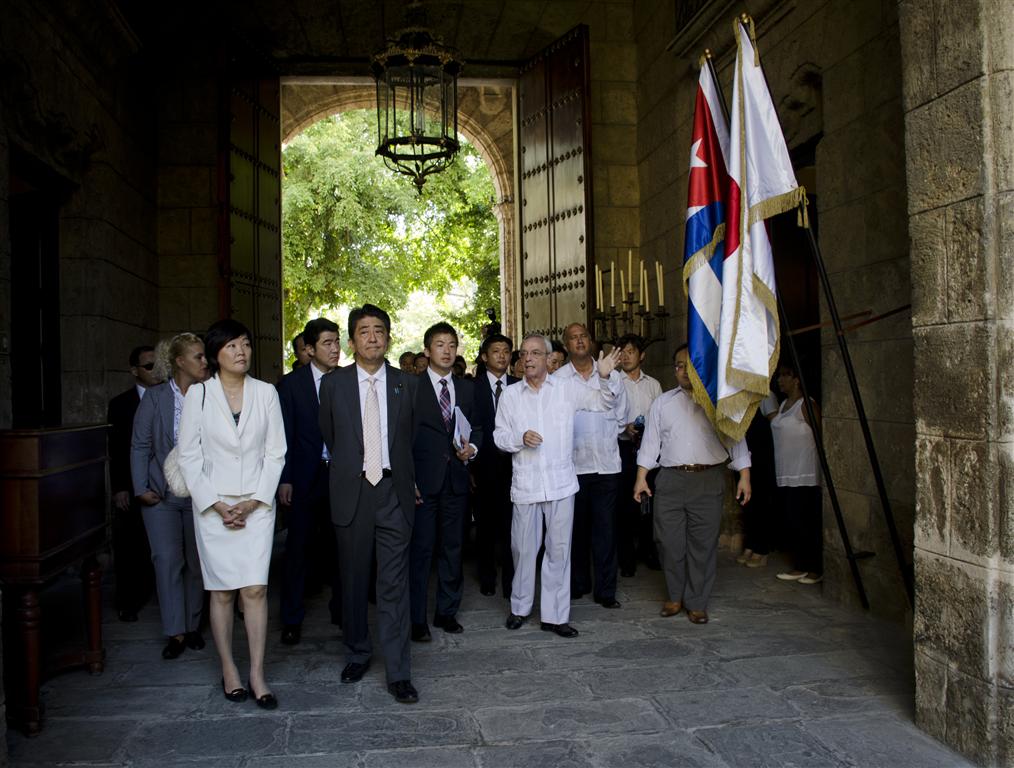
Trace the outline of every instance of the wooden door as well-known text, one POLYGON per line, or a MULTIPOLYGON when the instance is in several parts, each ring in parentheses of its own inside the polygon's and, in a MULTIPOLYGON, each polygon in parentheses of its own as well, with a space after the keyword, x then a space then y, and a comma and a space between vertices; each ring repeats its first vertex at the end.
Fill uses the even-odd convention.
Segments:
POLYGON ((221 271, 223 284, 220 296, 222 315, 232 317, 246 324, 253 333, 254 354, 252 375, 270 382, 276 382, 282 375, 281 246, 281 209, 280 90, 278 76, 265 76, 257 71, 258 65, 235 55, 230 62, 225 108, 228 131, 228 151, 224 159, 226 183, 219 186, 225 198, 222 208, 228 220, 220 230, 228 232, 227 242, 223 243, 221 271))
POLYGON ((520 204, 522 312, 521 325, 524 333, 540 333, 559 339, 565 326, 574 321, 591 326, 593 288, 591 184, 588 28, 582 24, 539 53, 522 70, 519 85, 520 204))

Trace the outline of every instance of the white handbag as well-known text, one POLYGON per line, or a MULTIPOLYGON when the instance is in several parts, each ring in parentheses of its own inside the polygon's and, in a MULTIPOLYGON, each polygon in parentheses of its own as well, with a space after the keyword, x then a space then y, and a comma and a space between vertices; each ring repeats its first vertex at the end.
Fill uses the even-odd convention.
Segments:
MULTIPOLYGON (((182 473, 179 466, 178 446, 174 446, 166 458, 163 465, 163 472, 169 489, 176 498, 190 498, 190 493, 182 473)), ((203 411, 206 394, 206 388, 202 381, 202 411, 203 411)))
POLYGON ((168 486, 173 495, 179 498, 189 498, 190 494, 184 478, 179 466, 178 447, 174 446, 166 458, 163 467, 164 475, 168 486))

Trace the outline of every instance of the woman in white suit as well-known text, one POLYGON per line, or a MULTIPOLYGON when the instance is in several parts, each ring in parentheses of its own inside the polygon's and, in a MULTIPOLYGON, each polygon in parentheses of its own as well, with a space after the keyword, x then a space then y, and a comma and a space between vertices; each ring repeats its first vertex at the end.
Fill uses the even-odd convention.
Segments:
POLYGON ((251 333, 235 320, 222 320, 210 326, 205 338, 206 359, 213 375, 205 384, 188 388, 178 436, 180 469, 191 495, 204 585, 211 593, 211 628, 221 660, 223 693, 231 701, 243 701, 247 696, 232 654, 233 604, 237 589, 242 597, 250 653, 249 692, 261 708, 274 709, 278 703, 264 680, 263 665, 267 624, 266 594, 275 518, 274 498, 287 451, 282 416, 275 387, 247 375, 252 357, 251 333))

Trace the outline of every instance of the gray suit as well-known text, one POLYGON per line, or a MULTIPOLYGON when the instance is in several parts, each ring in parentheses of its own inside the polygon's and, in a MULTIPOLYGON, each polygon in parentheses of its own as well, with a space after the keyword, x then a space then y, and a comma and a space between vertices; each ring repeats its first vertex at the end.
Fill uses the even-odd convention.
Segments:
POLYGON ((367 620, 370 570, 374 551, 377 559, 377 625, 389 682, 410 679, 408 563, 415 504, 412 440, 413 409, 417 380, 388 365, 385 370, 388 446, 391 472, 374 487, 363 477, 364 450, 358 367, 354 364, 327 374, 320 383, 320 430, 331 457, 329 474, 332 521, 335 525, 342 585, 343 636, 349 662, 366 663, 373 650, 367 620))
POLYGON ((199 630, 204 590, 196 544, 193 514, 190 499, 174 497, 168 488, 163 471, 164 460, 174 446, 174 396, 169 383, 147 389, 135 414, 131 444, 130 465, 135 497, 153 490, 162 500, 153 506, 142 506, 142 513, 149 540, 164 631, 167 637, 199 630))

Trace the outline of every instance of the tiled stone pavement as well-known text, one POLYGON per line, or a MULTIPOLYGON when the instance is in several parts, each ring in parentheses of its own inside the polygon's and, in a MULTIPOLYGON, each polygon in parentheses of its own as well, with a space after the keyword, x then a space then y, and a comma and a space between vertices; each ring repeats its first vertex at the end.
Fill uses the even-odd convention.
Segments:
MULTIPOLYGON (((42 691, 47 715, 42 735, 30 740, 13 731, 7 736, 13 766, 97 765, 284 766, 391 766, 600 767, 879 766, 924 768, 969 765, 965 760, 918 730, 912 722, 911 642, 906 630, 824 602, 818 588, 776 581, 775 566, 748 571, 723 556, 707 626, 692 626, 683 615, 667 619, 656 616, 662 591, 660 574, 642 569, 635 579, 620 579, 621 610, 606 611, 585 598, 575 603, 571 621, 582 633, 576 640, 562 640, 530 623, 515 633, 504 630, 505 601, 481 596, 470 573, 460 619, 467 631, 455 637, 435 630, 432 644, 413 646, 413 679, 422 697, 418 706, 397 705, 386 692, 379 657, 358 685, 341 685, 342 652, 336 629, 328 625, 325 599, 313 599, 301 646, 281 646, 274 626, 269 636, 268 677, 281 703, 277 712, 261 712, 252 702, 236 705, 223 700, 210 633, 206 650, 163 662, 156 605, 146 607, 138 624, 106 623, 107 671, 100 677, 74 671, 49 680, 42 691)), ((239 629, 236 648, 246 645, 239 629)))

